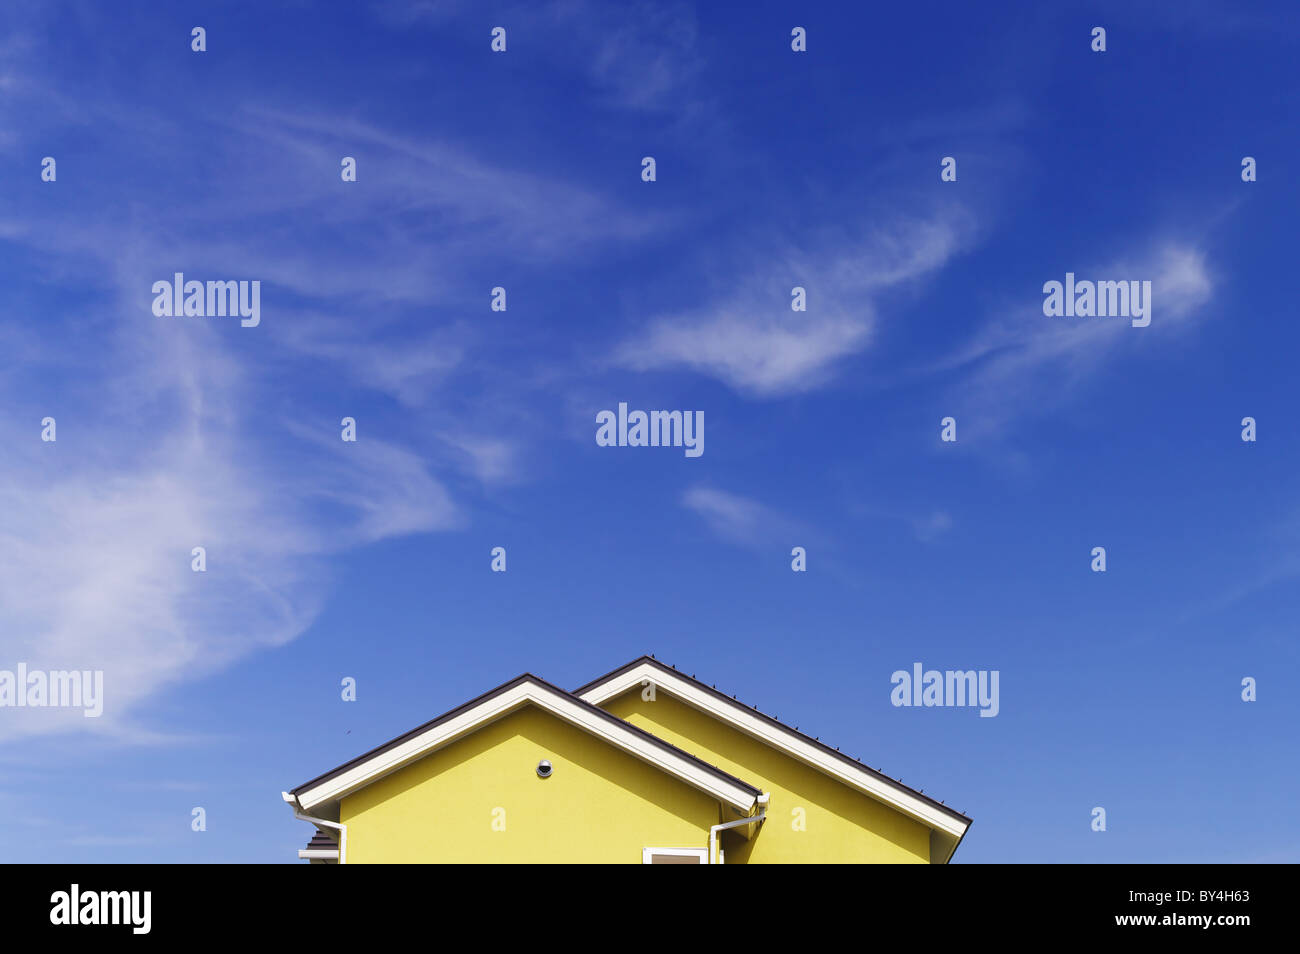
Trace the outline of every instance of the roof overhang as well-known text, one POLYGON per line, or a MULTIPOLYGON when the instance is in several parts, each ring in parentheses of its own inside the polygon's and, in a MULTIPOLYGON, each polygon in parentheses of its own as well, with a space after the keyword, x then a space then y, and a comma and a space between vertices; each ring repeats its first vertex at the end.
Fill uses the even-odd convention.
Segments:
POLYGON ((971 823, 971 819, 797 731, 648 657, 644 657, 576 690, 574 694, 592 705, 600 705, 632 689, 653 684, 657 692, 661 691, 769 745, 905 814, 934 831, 931 860, 947 862, 971 823))
POLYGON ((673 776, 707 794, 743 818, 755 813, 760 790, 575 696, 528 673, 293 790, 305 812, 336 806, 341 799, 441 748, 530 704, 673 776))

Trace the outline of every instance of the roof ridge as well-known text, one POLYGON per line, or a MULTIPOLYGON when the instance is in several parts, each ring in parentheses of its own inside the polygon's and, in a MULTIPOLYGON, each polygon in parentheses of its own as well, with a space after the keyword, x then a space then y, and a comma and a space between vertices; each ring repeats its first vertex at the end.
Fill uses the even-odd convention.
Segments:
POLYGON ((893 777, 821 741, 819 737, 810 736, 797 728, 759 710, 757 705, 748 705, 718 689, 703 682, 693 675, 688 675, 673 665, 668 664, 651 654, 641 656, 574 690, 574 694, 578 695, 603 684, 643 663, 648 663, 683 680, 687 680, 726 703, 760 717, 851 766, 865 771, 893 786, 903 789, 949 814, 960 818, 969 823, 973 821, 970 817, 938 800, 933 798, 893 777))
POLYGON ((526 672, 376 747, 292 789, 290 793, 297 795, 345 772, 487 701, 493 697, 526 682, 530 682, 550 690, 627 731, 640 736, 695 763, 709 772, 757 795, 763 792, 760 788, 722 769, 630 722, 621 718, 534 674, 526 672))

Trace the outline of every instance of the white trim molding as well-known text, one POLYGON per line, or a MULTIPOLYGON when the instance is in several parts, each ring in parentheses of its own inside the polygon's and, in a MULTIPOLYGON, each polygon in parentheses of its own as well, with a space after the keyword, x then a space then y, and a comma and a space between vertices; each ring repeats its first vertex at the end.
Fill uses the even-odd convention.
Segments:
POLYGON ((578 690, 580 699, 598 706, 630 690, 652 683, 657 692, 661 691, 719 720, 892 807, 932 829, 951 836, 953 849, 971 822, 952 810, 947 811, 911 790, 843 757, 828 752, 818 744, 729 698, 704 690, 695 682, 654 661, 647 660, 578 690))
POLYGON ((367 785, 527 705, 533 705, 704 792, 743 817, 755 813, 760 790, 712 766, 534 676, 526 675, 443 717, 295 790, 299 803, 307 810, 337 801, 367 785))
POLYGON ((330 861, 338 861, 340 852, 336 849, 298 849, 298 855, 299 859, 330 861))

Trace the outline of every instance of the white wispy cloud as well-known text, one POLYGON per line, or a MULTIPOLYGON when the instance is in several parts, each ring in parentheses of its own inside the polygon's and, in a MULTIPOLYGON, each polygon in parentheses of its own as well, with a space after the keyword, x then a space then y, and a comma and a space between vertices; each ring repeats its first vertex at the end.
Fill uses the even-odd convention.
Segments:
MULTIPOLYGON (((245 160, 247 175, 275 203, 311 205, 332 229, 363 223, 376 240, 419 239, 418 246, 458 262, 471 257, 476 249, 497 248, 541 263, 579 251, 596 250, 605 242, 642 238, 662 228, 668 217, 631 211, 591 187, 535 171, 522 162, 517 169, 484 160, 463 145, 396 132, 347 116, 326 112, 291 111, 251 105, 228 120, 228 129, 246 141, 244 152, 271 146, 293 152, 321 175, 286 192, 275 167, 258 175, 255 161, 245 160), (358 186, 341 202, 340 156, 357 158, 358 186), (366 190, 365 181, 382 178, 383 190, 366 190)), ((225 204, 213 204, 213 214, 221 214, 225 204)))
POLYGON ((682 505, 700 516, 714 533, 726 541, 743 546, 758 547, 807 543, 809 531, 797 522, 764 504, 750 498, 706 486, 697 486, 686 490, 681 499, 682 505))
POLYGON ((850 499, 846 505, 846 511, 856 517, 877 521, 906 525, 910 528, 916 540, 922 543, 932 543, 952 529, 955 521, 946 509, 935 508, 924 510, 919 507, 902 504, 892 505, 880 500, 850 499))
POLYGON ((912 523, 914 532, 918 540, 922 542, 931 542, 952 528, 953 520, 946 511, 936 510, 923 517, 914 519, 912 523))
MULTIPOLYGON (((5 661, 45 669, 104 670, 104 716, 86 720, 78 710, 10 709, 0 724, 0 737, 67 729, 147 736, 132 720, 132 709, 161 688, 202 677, 258 649, 281 644, 302 633, 319 610, 329 577, 324 559, 340 550, 397 535, 449 529, 464 518, 421 454, 364 433, 356 444, 341 442, 336 420, 303 421, 260 416, 248 399, 260 389, 244 375, 225 370, 227 346, 212 330, 194 326, 185 330, 206 340, 200 349, 141 348, 127 359, 125 349, 105 349, 123 362, 93 382, 99 407, 71 397, 40 401, 0 389, 5 402, 17 410, 0 436, 8 461, 0 476, 0 631, 5 632, 5 661), (37 423, 46 412, 58 420, 58 442, 41 443, 37 423), (207 572, 191 571, 191 550, 205 547, 207 572), (148 424, 140 428, 123 425, 133 417, 148 424)), ((152 315, 124 312, 120 322, 142 327, 152 315)))
POLYGON ((879 313, 881 294, 939 269, 961 246, 971 224, 963 212, 953 210, 925 219, 902 220, 890 229, 879 229, 849 253, 840 249, 825 255, 798 250, 773 259, 763 268, 734 281, 735 292, 694 310, 652 318, 646 330, 621 343, 614 354, 615 363, 636 370, 686 368, 713 376, 740 392, 765 398, 816 389, 828 381, 837 361, 867 348, 879 313), (807 289, 807 311, 791 311, 791 290, 795 285, 807 289))
MULTIPOLYGON (((227 189, 172 195, 166 182, 141 186, 166 213, 141 224, 137 207, 107 201, 93 220, 55 205, 39 221, 19 210, 0 222, 0 243, 31 264, 30 280, 93 296, 95 305, 42 314, 39 334, 19 320, 1 322, 0 400, 9 410, 0 426, 7 466, 0 470, 0 632, 5 633, 3 669, 21 661, 42 669, 104 670, 104 716, 87 720, 79 710, 6 709, 0 739, 62 731, 96 732, 139 742, 165 738, 136 716, 141 704, 162 689, 206 676, 245 656, 300 636, 318 614, 329 579, 329 558, 341 550, 397 536, 462 527, 467 518, 439 472, 463 471, 485 484, 509 482, 517 471, 520 448, 491 416, 469 414, 402 442, 362 415, 356 444, 340 441, 338 408, 285 400, 276 383, 285 369, 307 381, 341 379, 361 395, 391 395, 408 408, 432 405, 485 339, 455 314, 462 304, 446 293, 446 273, 488 250, 535 262, 656 227, 581 187, 491 165, 452 145, 425 143, 344 119, 284 115, 258 108, 217 121, 230 135, 217 140, 230 164, 227 189), (262 279, 264 324, 252 330, 222 319, 159 319, 150 314, 151 284, 179 269, 199 278, 262 279), (340 201, 339 155, 358 153, 362 177, 382 164, 389 189, 340 201), (291 143, 299 160, 319 163, 320 178, 268 174, 259 164, 286 155, 291 143), (286 221, 317 235, 309 249, 290 244, 286 221), (39 420, 49 414, 58 420, 58 441, 41 442, 39 420), (191 549, 207 550, 207 572, 191 571, 191 549), (36 385, 45 380, 67 384, 56 391, 36 385), (430 301, 445 318, 429 322, 430 301)), ((153 151, 180 169, 193 159, 191 139, 162 116, 150 120, 143 106, 122 121, 154 126, 153 151)), ((110 127, 119 113, 85 103, 110 127)), ((486 313, 486 288, 475 303, 486 313)))
POLYGON ((521 450, 517 442, 505 438, 452 432, 443 432, 438 436, 460 456, 463 467, 484 484, 514 483, 520 479, 518 463, 521 455, 521 450))
POLYGON ((118 731, 135 704, 159 688, 205 674, 258 646, 275 645, 298 634, 315 611, 313 596, 296 561, 315 549, 307 532, 280 514, 239 461, 219 451, 209 432, 199 444, 177 432, 140 459, 142 447, 131 445, 132 465, 90 454, 78 445, 77 430, 92 421, 62 412, 59 442, 42 445, 33 432, 4 434, 5 447, 33 449, 0 476, 0 583, 0 627, 6 634, 6 661, 43 669, 104 670, 105 715, 85 720, 79 710, 10 709, 0 726, 0 736, 73 728, 94 731, 118 731), (208 548, 209 573, 190 572, 190 551, 195 545, 208 548))
MULTIPOLYGON (((684 2, 651 2, 627 0, 618 4, 567 0, 548 4, 516 3, 497 8, 491 26, 505 27, 509 43, 526 43, 531 55, 541 58, 551 75, 578 74, 585 80, 599 104, 642 110, 692 110, 697 102, 697 79, 704 59, 699 48, 699 28, 694 5, 684 2), (586 51, 584 56, 570 56, 574 48, 586 51)), ((448 21, 467 18, 482 24, 479 5, 461 0, 381 0, 373 8, 380 22, 400 29, 443 27, 448 21)), ((481 35, 486 50, 489 36, 486 25, 481 35)))
POLYGON ((986 323, 971 340, 930 367, 931 372, 957 376, 949 405, 962 410, 961 435, 974 437, 995 436, 1023 416, 1042 413, 1059 406, 1123 352, 1172 341, 1193 332, 1214 290, 1214 278, 1204 250, 1179 241, 1162 241, 1141 252, 1091 268, 1064 268, 1044 279, 1063 280, 1066 271, 1074 271, 1078 279, 1151 280, 1151 326, 1136 329, 1124 318, 1053 318, 1042 315, 1043 296, 1038 286, 1025 292, 1026 300, 986 323))

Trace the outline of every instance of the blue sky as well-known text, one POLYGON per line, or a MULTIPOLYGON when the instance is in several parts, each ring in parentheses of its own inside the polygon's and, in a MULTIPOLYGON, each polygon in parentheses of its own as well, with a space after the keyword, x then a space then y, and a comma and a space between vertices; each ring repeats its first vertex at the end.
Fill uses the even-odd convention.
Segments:
POLYGON ((800 5, 399 2, 363 4, 50 4, 0 13, 0 664, 104 670, 106 713, 0 708, 0 860, 290 862, 310 833, 277 794, 527 670, 571 689, 643 653, 653 653, 973 816, 958 862, 1297 861, 1297 611, 1300 562, 1294 265, 1298 14, 1292 4, 1183 3, 800 5), (1066 276, 1153 281, 1152 324, 1044 317, 1042 284, 1066 276), (913 665, 1001 672, 998 717, 967 708, 893 708, 890 674, 913 665), (153 316, 151 285, 180 271, 200 280, 260 280, 262 322, 153 316), (628 406, 705 412, 705 453, 595 445, 595 413, 628 406), (957 182, 940 182, 941 157, 957 158, 957 182), (791 572, 791 547, 807 548, 808 572, 791 572), (792 27, 807 28, 807 53, 790 51, 792 27), (507 548, 507 573, 489 571, 494 546, 507 548), (808 311, 791 312, 792 286, 807 288, 808 311), (340 180, 341 157, 357 158, 357 182, 340 180), (1257 159, 1258 182, 1241 181, 1241 157, 1257 159), (190 51, 192 27, 207 28, 207 52, 190 51), (496 25, 507 27, 507 52, 488 49, 496 25), (1092 27, 1107 28, 1107 52, 1090 50, 1092 27), (507 288, 507 311, 488 308, 493 286, 507 288), (339 440, 343 416, 356 418, 358 441, 339 440), (939 440, 943 417, 956 417, 958 441, 939 440), (641 157, 656 157, 657 181, 641 181, 641 157), (1258 679, 1258 701, 1241 701, 1242 678, 1258 679), (1107 548, 1107 572, 1090 571, 1094 546, 1107 548), (42 157, 57 159, 57 181, 40 181, 42 157), (57 442, 40 441, 43 417, 57 419, 57 442), (1241 441, 1242 417, 1258 421, 1258 441, 1241 441), (197 545, 207 547, 207 573, 189 569, 197 545), (343 677, 357 679, 357 702, 340 699, 343 677), (1093 807, 1107 809, 1107 831, 1090 830, 1093 807))

